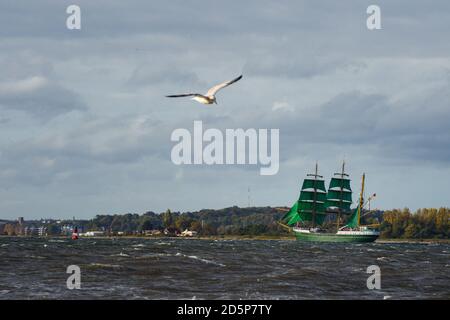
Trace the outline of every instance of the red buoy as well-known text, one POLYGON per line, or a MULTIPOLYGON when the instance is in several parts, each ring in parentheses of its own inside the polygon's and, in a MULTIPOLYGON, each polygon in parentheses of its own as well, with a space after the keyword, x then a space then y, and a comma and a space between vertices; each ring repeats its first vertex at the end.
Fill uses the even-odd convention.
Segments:
POLYGON ((72 240, 77 240, 79 238, 78 231, 77 227, 75 227, 72 234, 72 240))

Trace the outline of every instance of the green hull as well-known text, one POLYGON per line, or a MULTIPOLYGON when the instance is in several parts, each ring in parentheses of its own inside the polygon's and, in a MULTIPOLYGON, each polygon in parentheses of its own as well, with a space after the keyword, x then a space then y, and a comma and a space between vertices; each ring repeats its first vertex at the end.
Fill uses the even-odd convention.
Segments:
POLYGON ((338 242, 357 243, 361 243, 374 242, 378 237, 378 235, 339 235, 331 233, 303 233, 294 231, 296 237, 298 241, 319 242, 338 242))

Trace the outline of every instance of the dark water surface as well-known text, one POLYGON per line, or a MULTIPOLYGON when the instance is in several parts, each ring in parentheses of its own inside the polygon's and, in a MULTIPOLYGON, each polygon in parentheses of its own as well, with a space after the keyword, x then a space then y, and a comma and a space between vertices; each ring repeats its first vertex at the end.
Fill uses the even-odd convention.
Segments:
POLYGON ((0 237, 0 299, 320 299, 450 299, 450 244, 389 244, 383 243, 361 244, 316 244, 291 241, 201 240, 183 239, 83 239, 76 241, 65 239, 23 238, 0 237), (78 265, 81 269, 81 290, 67 290, 66 283, 68 276, 65 269, 70 265, 78 265), (381 269, 381 290, 367 290, 366 281, 369 276, 366 272, 368 265, 378 265, 381 269))

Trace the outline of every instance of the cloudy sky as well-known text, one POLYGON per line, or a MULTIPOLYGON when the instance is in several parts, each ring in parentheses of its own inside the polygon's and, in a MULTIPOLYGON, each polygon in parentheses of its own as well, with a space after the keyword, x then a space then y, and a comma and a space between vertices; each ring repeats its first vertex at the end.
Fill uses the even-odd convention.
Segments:
POLYGON ((249 186, 252 206, 289 206, 297 199, 301 181, 318 160, 321 173, 327 178, 337 171, 343 158, 353 179, 353 189, 358 192, 360 175, 366 171, 368 192, 377 192, 378 198, 372 205, 382 209, 450 206, 450 17, 450 2, 443 1, 376 1, 381 8, 382 30, 369 31, 366 26, 366 8, 375 1, 200 1, 106 1, 70 0, 12 1, 2 0, 0 9, 0 218, 92 217, 96 214, 174 210, 182 211, 247 205, 249 186), (259 176, 259 166, 176 166, 170 161, 171 133, 176 128, 193 129, 193 120, 202 120, 205 128, 280 128, 280 170, 276 176, 259 176), (202 92, 218 82, 232 78, 244 73, 242 81, 218 94, 218 106, 207 107, 188 100, 168 99, 163 95, 193 90, 202 92), (81 6, 81 30, 68 30, 66 9, 71 3, 81 6))

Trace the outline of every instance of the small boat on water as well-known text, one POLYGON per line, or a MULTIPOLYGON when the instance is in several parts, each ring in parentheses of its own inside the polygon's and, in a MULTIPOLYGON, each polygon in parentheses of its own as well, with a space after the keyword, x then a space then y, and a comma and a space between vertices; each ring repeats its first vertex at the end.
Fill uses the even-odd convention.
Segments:
MULTIPOLYGON (((315 174, 308 174, 303 183, 299 198, 297 201, 282 219, 281 225, 287 228, 295 234, 297 240, 301 241, 324 242, 374 242, 379 236, 379 231, 375 229, 376 225, 368 225, 364 226, 360 224, 361 216, 370 213, 364 211, 364 193, 365 173, 362 177, 362 185, 357 208, 350 209, 352 202, 352 193, 349 176, 345 171, 345 163, 344 161, 341 173, 335 173, 331 181, 327 192, 325 188, 325 183, 322 176, 318 174, 318 166, 316 163, 315 174), (322 228, 325 223, 330 223, 330 215, 336 219, 335 232, 322 228), (341 219, 344 219, 345 223, 341 228, 341 219)), ((376 195, 374 194, 367 200, 369 201, 376 195)))

